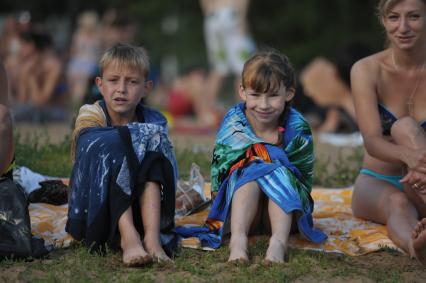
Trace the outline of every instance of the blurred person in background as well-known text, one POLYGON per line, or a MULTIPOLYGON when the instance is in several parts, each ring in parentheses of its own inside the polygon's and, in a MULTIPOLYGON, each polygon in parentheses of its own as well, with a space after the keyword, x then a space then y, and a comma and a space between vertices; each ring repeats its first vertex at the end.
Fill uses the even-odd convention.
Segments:
POLYGON ((95 76, 97 72, 97 64, 100 56, 101 48, 101 41, 99 20, 95 11, 86 11, 81 13, 78 19, 77 28, 74 33, 72 39, 70 51, 70 58, 66 72, 67 79, 67 83, 73 106, 81 106, 84 97, 87 92, 87 89, 89 85, 89 79, 95 76))
POLYGON ((2 30, 0 36, 0 60, 5 61, 9 57, 13 57, 17 56, 17 54, 19 47, 19 38, 18 23, 16 19, 13 15, 6 15, 3 21, 2 30))
MULTIPOLYGON (((219 94, 225 79, 229 74, 233 74, 235 78, 234 86, 237 91, 241 81, 241 74, 244 63, 255 50, 255 45, 248 31, 247 15, 249 4, 249 0, 200 0, 200 4, 204 15, 204 32, 208 58, 211 68, 207 80, 204 102, 203 121, 207 125, 211 124, 215 122, 215 114, 212 106, 216 105, 219 94)), ((237 96, 233 100, 238 100, 237 96)))
POLYGON ((334 58, 316 57, 301 71, 300 79, 304 94, 312 99, 317 106, 325 108, 326 112, 324 119, 316 129, 319 132, 334 132, 345 131, 352 132, 357 130, 354 106, 350 86, 350 70, 353 64, 358 60, 370 54, 370 50, 364 44, 357 42, 351 42, 337 49, 334 58))
POLYGON ((136 35, 137 29, 135 24, 128 14, 124 12, 117 9, 108 9, 104 14, 102 18, 102 28, 101 32, 102 38, 102 51, 106 50, 118 43, 133 43, 136 35))
MULTIPOLYGON (((190 66, 183 71, 170 85, 160 83, 156 88, 156 94, 148 98, 148 103, 159 106, 164 112, 169 120, 172 129, 181 132, 208 132, 213 129, 202 120, 205 111, 204 104, 204 95, 206 87, 207 76, 207 72, 203 67, 195 66, 190 66)), ((214 117, 216 126, 219 123, 222 116, 218 115, 214 117)), ((217 114, 221 113, 218 109, 217 114)))
POLYGON ((13 116, 16 121, 27 120, 33 121, 66 120, 66 114, 63 108, 54 107, 59 106, 63 103, 65 88, 63 81, 63 65, 53 47, 52 40, 49 34, 43 31, 33 28, 19 34, 19 49, 18 56, 13 60, 8 61, 6 67, 11 76, 11 87, 14 101, 13 106, 13 116))

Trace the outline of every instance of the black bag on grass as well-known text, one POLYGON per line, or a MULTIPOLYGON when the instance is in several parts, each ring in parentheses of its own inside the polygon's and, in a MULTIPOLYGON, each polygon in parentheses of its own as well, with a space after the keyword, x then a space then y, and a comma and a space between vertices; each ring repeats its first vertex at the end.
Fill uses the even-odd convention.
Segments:
POLYGON ((40 257, 48 253, 48 251, 44 245, 44 240, 42 239, 33 237, 31 233, 31 225, 28 207, 28 201, 26 196, 24 190, 10 179, 0 180, 0 258, 17 258, 40 257))

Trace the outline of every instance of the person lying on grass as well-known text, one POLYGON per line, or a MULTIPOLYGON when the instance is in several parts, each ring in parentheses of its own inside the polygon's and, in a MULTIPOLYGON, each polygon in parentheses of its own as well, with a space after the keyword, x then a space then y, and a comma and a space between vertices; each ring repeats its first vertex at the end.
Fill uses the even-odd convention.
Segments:
POLYGON ((171 261, 170 256, 176 244, 174 235, 175 187, 177 176, 176 160, 168 136, 166 119, 160 112, 146 107, 140 101, 148 95, 152 87, 152 81, 148 81, 149 59, 143 48, 125 44, 117 44, 105 52, 100 61, 101 75, 95 79, 103 99, 92 105, 85 105, 80 108, 73 134, 72 150, 75 160, 70 182, 70 192, 68 219, 66 229, 76 240, 83 240, 88 247, 97 250, 108 246, 113 248, 120 246, 123 252, 122 259, 126 266, 142 266, 152 262, 171 261))
POLYGON ((314 158, 313 149, 313 141, 309 125, 300 113, 291 107, 291 102, 295 94, 295 73, 287 57, 273 50, 256 53, 245 63, 242 75, 242 83, 239 89, 239 94, 243 102, 232 107, 224 117, 216 138, 211 171, 212 181, 212 196, 214 200, 204 228, 177 227, 176 231, 184 236, 199 236, 202 245, 217 248, 221 245, 223 237, 230 231, 230 251, 229 262, 249 262, 249 256, 247 251, 249 235, 255 233, 267 233, 271 235, 264 262, 266 265, 284 262, 288 256, 287 252, 288 240, 292 226, 308 239, 317 243, 326 240, 326 235, 313 227, 312 211, 314 206, 311 194, 314 158))

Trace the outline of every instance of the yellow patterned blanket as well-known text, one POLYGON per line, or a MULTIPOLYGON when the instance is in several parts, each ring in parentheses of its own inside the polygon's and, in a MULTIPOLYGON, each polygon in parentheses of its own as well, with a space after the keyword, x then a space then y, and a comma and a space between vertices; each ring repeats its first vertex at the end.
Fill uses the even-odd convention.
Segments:
MULTIPOLYGON (((343 253, 352 256, 356 256, 376 251, 383 247, 398 249, 387 236, 386 227, 375 223, 356 218, 352 215, 351 206, 352 188, 338 189, 332 189, 316 188, 311 192, 315 202, 315 207, 313 215, 315 226, 323 231, 328 235, 328 239, 322 244, 314 244, 301 238, 300 235, 291 235, 290 240, 290 247, 297 248, 319 250, 327 252, 334 252, 343 253)), ((60 206, 56 206, 45 204, 31 204, 29 208, 30 212, 33 234, 43 237, 49 243, 53 244, 58 247, 65 247, 69 245, 72 239, 64 230, 67 214, 67 205, 60 206)), ((208 208, 193 215, 183 217, 176 220, 176 225, 191 224, 198 225, 202 225, 208 213, 208 208)), ((182 247, 200 248, 197 238, 183 239, 182 247)), ((210 184, 206 184, 205 189, 206 195, 210 196, 210 184)))

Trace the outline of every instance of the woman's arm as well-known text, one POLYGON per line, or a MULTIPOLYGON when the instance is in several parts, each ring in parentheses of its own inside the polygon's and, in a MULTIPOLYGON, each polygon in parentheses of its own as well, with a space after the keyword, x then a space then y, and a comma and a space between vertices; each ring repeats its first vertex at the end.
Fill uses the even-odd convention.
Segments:
POLYGON ((384 161, 389 162, 405 164, 412 168, 419 165, 415 159, 417 154, 413 149, 393 143, 384 138, 382 134, 382 128, 378 108, 378 100, 376 92, 379 78, 380 66, 376 57, 369 57, 361 60, 354 64, 351 71, 351 86, 354 99, 356 114, 358 125, 362 134, 366 151, 372 156, 384 161))
POLYGON ((11 162, 13 158, 14 152, 13 135, 12 126, 12 121, 10 113, 8 106, 8 84, 6 72, 2 63, 0 61, 0 138, 0 175, 7 169, 11 162))

